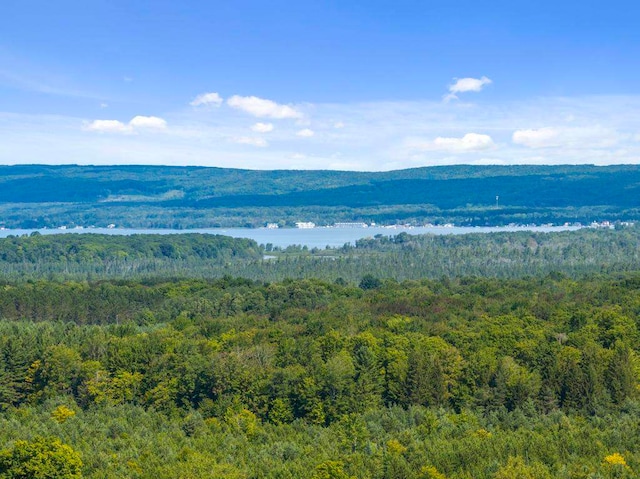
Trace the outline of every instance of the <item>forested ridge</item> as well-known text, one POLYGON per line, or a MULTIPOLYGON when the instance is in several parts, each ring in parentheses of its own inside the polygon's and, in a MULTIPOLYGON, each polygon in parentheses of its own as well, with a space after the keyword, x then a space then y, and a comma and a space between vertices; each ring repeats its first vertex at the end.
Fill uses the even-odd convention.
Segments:
POLYGON ((513 223, 555 223, 637 219, 640 215, 640 167, 633 165, 599 167, 587 165, 539 166, 451 166, 418 168, 386 172, 311 171, 281 170, 268 171, 194 167, 128 166, 62 166, 25 165, 0 167, 0 226, 32 228, 81 225, 179 228, 225 226, 264 226, 268 221, 290 226, 299 221, 313 221, 321 225, 344 221, 361 221, 388 224, 407 222, 419 224, 424 222, 475 225, 499 225, 513 223))
POLYGON ((253 240, 219 235, 190 233, 186 234, 160 235, 149 234, 145 235, 96 235, 92 234, 76 235, 42 235, 36 232, 28 236, 12 236, 0 239, 0 261, 8 263, 70 262, 83 263, 116 259, 127 259, 132 261, 153 258, 160 258, 186 260, 190 259, 220 261, 235 259, 261 258, 261 250, 253 240))
POLYGON ((164 235, 127 235, 74 234, 44 235, 35 232, 29 235, 0 238, 0 271, 4 278, 38 278, 56 276, 60 278, 75 278, 136 277, 178 274, 190 276, 207 272, 211 275, 221 274, 233 264, 236 268, 250 261, 257 261, 263 258, 264 248, 252 240, 218 235, 192 233, 164 235))

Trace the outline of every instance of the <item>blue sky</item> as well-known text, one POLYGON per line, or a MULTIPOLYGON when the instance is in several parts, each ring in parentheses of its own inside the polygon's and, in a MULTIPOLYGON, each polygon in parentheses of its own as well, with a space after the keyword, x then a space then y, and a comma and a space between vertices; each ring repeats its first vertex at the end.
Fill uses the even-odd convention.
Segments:
POLYGON ((237 1, 233 2, 145 0, 3 0, 0 18, 0 163, 156 164, 197 165, 249 168, 321 168, 379 170, 446 164, 577 163, 637 163, 640 158, 640 32, 637 26, 640 7, 631 1, 492 1, 324 1, 237 1))

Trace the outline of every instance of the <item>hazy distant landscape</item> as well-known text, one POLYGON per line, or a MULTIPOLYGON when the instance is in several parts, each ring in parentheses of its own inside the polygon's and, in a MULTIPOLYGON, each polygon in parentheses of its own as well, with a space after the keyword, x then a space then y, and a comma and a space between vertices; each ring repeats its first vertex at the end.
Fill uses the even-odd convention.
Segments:
POLYGON ((452 1, 132 0, 1 0, 0 5, 0 479, 640 479, 640 3, 627 0, 504 2, 452 1))
POLYGON ((640 167, 632 165, 607 166, 461 166, 420 168, 376 173, 332 171, 250 170, 192 167, 136 166, 34 166, 0 167, 0 224, 8 228, 34 228, 68 226, 108 226, 153 228, 262 227, 269 223, 292 227, 298 221, 309 221, 321 225, 331 225, 337 222, 361 222, 383 224, 435 224, 478 225, 590 223, 594 221, 627 221, 640 218, 640 167))

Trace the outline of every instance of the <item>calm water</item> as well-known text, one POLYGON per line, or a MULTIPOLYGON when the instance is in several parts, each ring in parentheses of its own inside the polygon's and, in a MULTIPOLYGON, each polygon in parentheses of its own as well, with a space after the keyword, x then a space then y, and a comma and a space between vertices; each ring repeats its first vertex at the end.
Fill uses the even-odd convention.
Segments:
POLYGON ((575 230, 579 227, 564 226, 472 227, 398 227, 341 228, 331 227, 320 227, 309 229, 297 229, 289 228, 273 229, 259 228, 255 229, 243 228, 215 228, 179 230, 167 229, 88 228, 78 229, 44 229, 34 230, 12 229, 0 230, 0 237, 29 234, 35 231, 45 234, 84 234, 88 233, 118 235, 147 234, 173 234, 198 233, 219 234, 241 238, 250 238, 261 244, 270 243, 275 246, 284 247, 292 245, 305 245, 310 248, 316 247, 323 248, 327 246, 336 247, 349 243, 353 244, 356 240, 381 234, 385 236, 393 236, 403 232, 410 234, 457 234, 514 231, 532 231, 545 232, 575 230))

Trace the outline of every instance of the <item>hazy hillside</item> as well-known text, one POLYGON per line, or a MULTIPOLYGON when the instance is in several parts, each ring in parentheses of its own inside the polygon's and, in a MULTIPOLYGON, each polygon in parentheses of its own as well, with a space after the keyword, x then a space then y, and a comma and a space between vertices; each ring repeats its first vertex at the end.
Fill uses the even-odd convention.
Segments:
POLYGON ((126 226, 259 226, 268 220, 288 224, 304 219, 330 224, 335 221, 375 221, 385 223, 400 221, 452 221, 469 224, 499 224, 507 222, 586 221, 605 219, 632 219, 637 217, 640 204, 640 166, 460 166, 421 168, 384 172, 305 171, 285 170, 264 171, 195 167, 111 166, 52 166, 30 165, 0 167, 0 213, 5 226, 55 226, 61 224, 116 224, 126 226))

